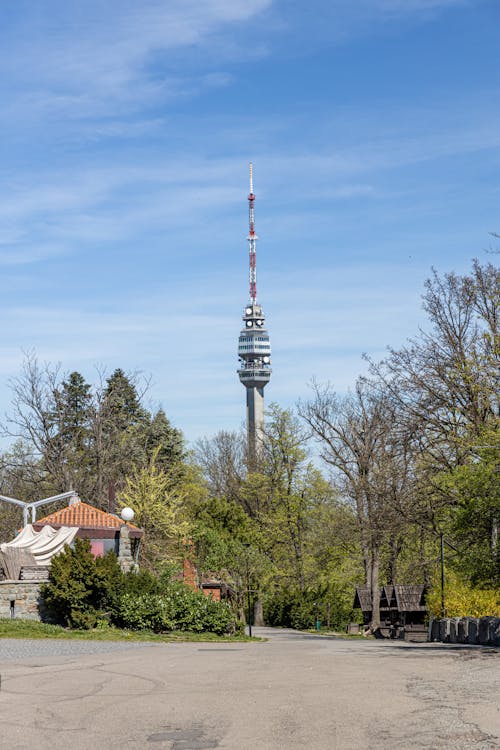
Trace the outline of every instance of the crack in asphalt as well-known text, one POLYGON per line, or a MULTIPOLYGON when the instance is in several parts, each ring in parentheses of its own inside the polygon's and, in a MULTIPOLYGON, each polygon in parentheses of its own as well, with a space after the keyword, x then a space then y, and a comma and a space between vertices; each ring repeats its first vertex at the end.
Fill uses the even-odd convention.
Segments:
POLYGON ((467 688, 470 684, 469 679, 465 685, 460 680, 452 684, 438 678, 430 680, 412 675, 406 685, 406 691, 409 696, 421 702, 421 706, 407 714, 403 731, 397 731, 392 727, 379 728, 377 738, 386 744, 403 743, 412 737, 412 747, 428 750, 451 750, 493 750, 500 747, 497 737, 482 731, 478 725, 463 718, 463 712, 469 701, 470 692, 467 688), (448 703, 453 700, 454 704, 448 703))
POLYGON ((210 750, 219 746, 219 740, 207 736, 203 725, 199 724, 193 724, 189 729, 166 727, 161 731, 152 734, 147 737, 147 741, 152 743, 163 742, 171 743, 171 750, 210 750))

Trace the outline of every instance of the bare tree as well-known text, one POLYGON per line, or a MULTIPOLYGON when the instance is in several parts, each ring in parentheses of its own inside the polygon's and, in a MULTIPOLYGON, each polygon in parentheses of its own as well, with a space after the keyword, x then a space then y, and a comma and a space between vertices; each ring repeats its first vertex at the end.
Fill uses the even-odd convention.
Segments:
POLYGON ((372 603, 371 629, 375 633, 380 626, 380 601, 379 586, 381 555, 384 546, 392 546, 393 555, 397 556, 398 540, 407 523, 404 510, 413 492, 413 466, 411 440, 400 428, 398 416, 391 401, 374 392, 368 383, 359 380, 354 393, 343 398, 336 395, 329 385, 323 386, 313 383, 314 398, 299 407, 300 414, 310 426, 318 439, 323 460, 333 468, 336 483, 344 497, 354 505, 357 515, 367 586, 371 589, 372 603))
POLYGON ((65 446, 60 438, 61 417, 58 399, 55 397, 61 382, 60 367, 41 366, 32 352, 26 356, 20 375, 11 381, 12 399, 12 408, 2 431, 4 435, 23 441, 30 447, 34 455, 42 461, 45 473, 50 476, 55 489, 65 490, 70 488, 72 481, 65 458, 65 446))
POLYGON ((388 357, 379 363, 371 362, 372 373, 381 393, 388 395, 398 404, 406 420, 420 423, 421 447, 434 468, 449 469, 469 459, 469 437, 478 436, 487 424, 500 415, 500 403, 498 396, 500 381, 500 271, 491 264, 482 265, 475 261, 471 275, 458 276, 452 272, 441 277, 434 271, 432 276, 426 283, 423 305, 430 322, 430 330, 422 330, 401 349, 390 349, 388 357))
POLYGON ((202 469, 203 473, 211 494, 217 497, 224 497, 229 500, 240 502, 240 487, 245 475, 246 459, 246 444, 244 435, 240 433, 221 430, 211 438, 202 438, 196 442, 194 456, 196 461, 202 469))

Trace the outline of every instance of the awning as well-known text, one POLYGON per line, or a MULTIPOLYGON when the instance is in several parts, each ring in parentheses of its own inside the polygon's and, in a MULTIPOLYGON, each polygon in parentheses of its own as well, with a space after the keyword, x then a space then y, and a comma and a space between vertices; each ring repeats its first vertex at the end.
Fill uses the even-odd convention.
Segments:
POLYGON ((48 566, 52 558, 64 549, 66 544, 71 544, 78 531, 78 527, 63 527, 56 529, 46 525, 38 533, 30 523, 22 530, 14 540, 0 545, 0 563, 4 569, 6 576, 12 580, 18 580, 21 567, 28 565, 48 566))

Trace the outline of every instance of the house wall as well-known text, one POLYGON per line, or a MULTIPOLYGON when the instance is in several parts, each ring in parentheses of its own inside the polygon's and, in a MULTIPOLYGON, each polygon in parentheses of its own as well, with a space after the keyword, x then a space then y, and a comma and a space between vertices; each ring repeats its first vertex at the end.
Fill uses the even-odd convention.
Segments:
POLYGON ((2 580, 0 583, 0 618, 8 618, 36 620, 40 621, 44 618, 46 611, 40 593, 42 584, 34 581, 24 581, 2 580))
POLYGON ((204 586, 202 589, 203 593, 208 597, 210 597, 215 601, 221 601, 221 591, 220 587, 215 587, 213 588, 204 586))

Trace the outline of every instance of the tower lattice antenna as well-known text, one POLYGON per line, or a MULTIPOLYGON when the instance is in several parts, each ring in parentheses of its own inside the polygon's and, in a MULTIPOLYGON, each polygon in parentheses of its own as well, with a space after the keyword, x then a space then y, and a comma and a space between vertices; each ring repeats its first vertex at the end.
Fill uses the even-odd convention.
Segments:
POLYGON ((249 233, 247 238, 249 242, 249 279, 250 301, 251 305, 256 304, 257 298, 256 258, 256 241, 258 238, 255 233, 254 212, 254 208, 255 196, 253 192, 253 166, 251 162, 249 165, 249 177, 250 191, 248 196, 249 206, 249 233))

